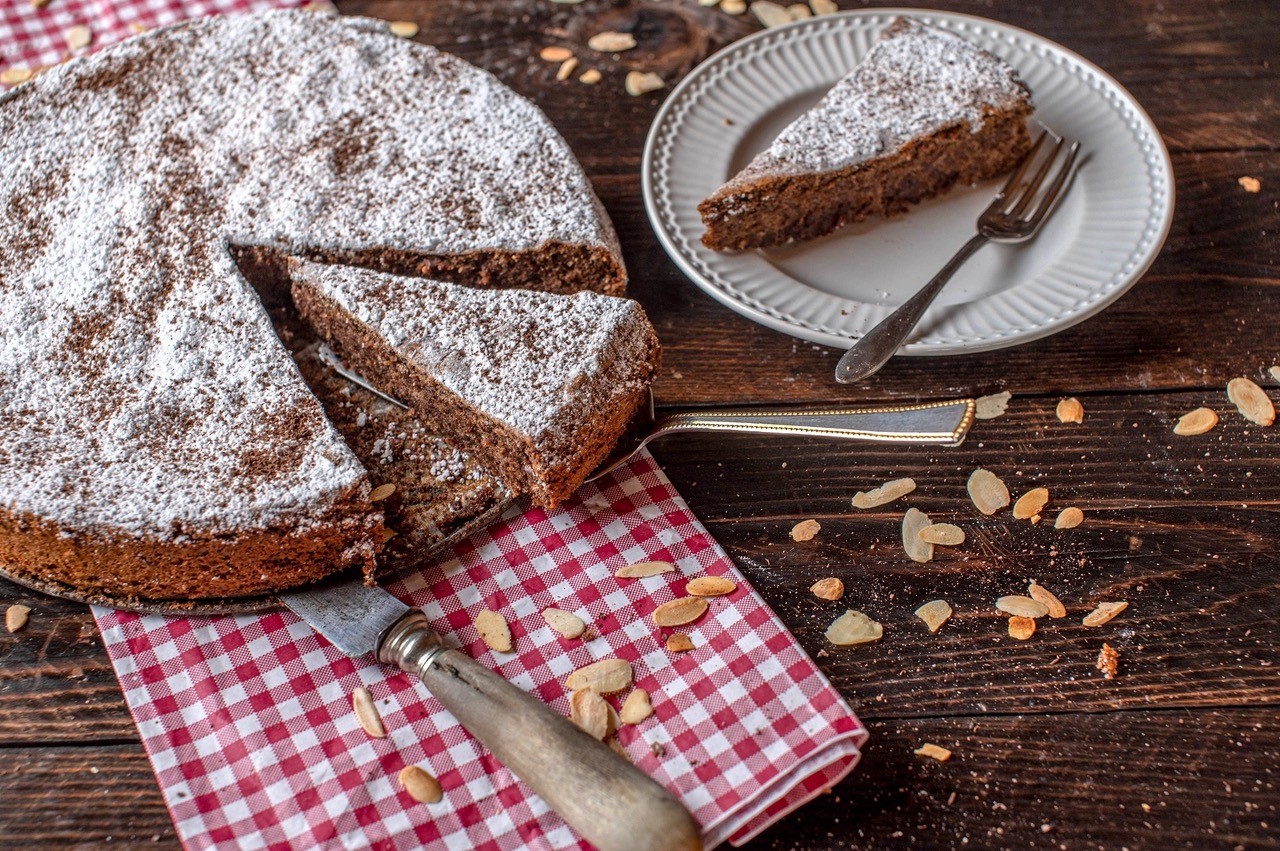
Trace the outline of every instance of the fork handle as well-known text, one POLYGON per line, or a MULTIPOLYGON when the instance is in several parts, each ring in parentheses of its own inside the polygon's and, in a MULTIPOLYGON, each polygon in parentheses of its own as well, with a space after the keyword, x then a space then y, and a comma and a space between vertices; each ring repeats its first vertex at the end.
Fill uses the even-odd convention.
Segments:
POLYGON ((963 263, 989 240, 980 233, 974 235, 931 280, 928 284, 856 342, 841 358, 836 367, 835 378, 838 383, 853 383, 873 375, 898 351, 941 290, 963 263))

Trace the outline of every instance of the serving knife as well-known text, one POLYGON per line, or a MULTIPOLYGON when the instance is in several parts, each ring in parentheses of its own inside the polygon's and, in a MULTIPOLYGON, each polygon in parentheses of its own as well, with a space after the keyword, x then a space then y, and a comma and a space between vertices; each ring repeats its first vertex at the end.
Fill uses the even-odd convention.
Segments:
POLYGON ((447 647, 420 610, 411 608, 382 588, 365 586, 359 578, 280 594, 280 601, 353 659, 371 654, 380 662, 417 676, 437 700, 482 744, 585 839, 603 851, 695 851, 702 848, 698 824, 675 796, 648 775, 542 702, 456 649, 447 647))

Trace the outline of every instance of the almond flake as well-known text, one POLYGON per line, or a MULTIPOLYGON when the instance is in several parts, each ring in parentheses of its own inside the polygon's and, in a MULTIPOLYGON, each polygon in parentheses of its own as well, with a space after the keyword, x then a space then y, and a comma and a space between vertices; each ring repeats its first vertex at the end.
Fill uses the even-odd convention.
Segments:
POLYGON ((32 78, 34 73, 30 68, 16 67, 10 67, 0 73, 0 84, 12 86, 25 82, 32 78))
POLYGON ((476 617, 474 623, 476 628, 485 644, 492 650, 496 652, 508 653, 513 651, 513 641, 509 626, 505 618, 499 613, 487 609, 480 612, 476 617))
POLYGON ((1174 433, 1181 436, 1194 436, 1204 434, 1213 429, 1219 421, 1218 415, 1211 408, 1201 407, 1184 414, 1178 421, 1173 428, 1174 433))
POLYGON ((609 734, 610 720, 609 705, 598 692, 588 689, 574 691, 570 700, 570 720, 594 738, 603 741, 609 734))
POLYGON ((817 535, 821 528, 820 524, 817 520, 807 519, 796 524, 791 530, 790 535, 793 541, 800 542, 810 541, 817 535))
POLYGON ((31 0, 31 4, 33 8, 38 9, 44 8, 51 0, 31 0))
POLYGON ((656 609, 653 614, 653 622, 660 627, 670 627, 686 625, 695 621, 703 615, 708 609, 708 604, 705 599, 698 597, 681 597, 663 604, 656 609))
POLYGON ((988 420, 996 418, 1004 414, 1012 394, 1006 390, 999 393, 983 396, 977 399, 975 405, 975 418, 981 420, 988 420))
MULTIPOLYGON (((130 31, 134 34, 141 34, 146 32, 150 29, 145 25, 135 21, 129 24, 130 31)), ((330 5, 330 9, 335 13, 337 9, 333 9, 330 5)))
POLYGON ((953 610, 947 601, 940 599, 926 602, 916 610, 914 614, 925 623, 931 633, 936 633, 941 627, 953 615, 953 610))
POLYGON ((902 522, 902 540, 904 549, 908 557, 913 561, 920 563, 926 563, 932 559, 934 552, 933 544, 922 540, 920 533, 932 524, 927 515, 915 508, 909 508, 904 515, 902 522))
POLYGON ((387 734, 382 720, 369 690, 364 685, 356 688, 352 694, 352 703, 354 712, 361 727, 369 736, 376 738, 385 738, 387 734))
POLYGON ((1099 603, 1094 610, 1085 616, 1082 621, 1085 627, 1097 627, 1106 624, 1126 609, 1129 604, 1123 601, 1116 602, 1105 601, 1099 603))
POLYGON ((389 28, 392 33, 402 38, 411 39, 417 36, 419 32, 419 25, 411 21, 394 21, 389 24, 389 28))
POLYGON ((1013 508, 1013 516, 1017 519, 1030 519, 1040 514, 1042 510, 1049 501, 1049 493, 1048 488, 1038 487, 1029 491, 1019 498, 1013 508))
POLYGON ((737 589, 736 583, 724 577, 712 576, 702 576, 689 581, 686 586, 686 593, 693 596, 702 597, 717 597, 729 594, 737 589))
POLYGON ((565 688, 570 691, 592 690, 602 694, 610 694, 625 690, 633 683, 633 672, 631 663, 623 659, 607 658, 587 665, 574 671, 565 681, 565 688))
POLYGON ((999 598, 996 602, 996 608, 1011 615, 1031 619, 1042 617, 1048 614, 1049 610, 1046 604, 1028 596, 1018 595, 1007 595, 999 598))
POLYGON ((594 85, 600 82, 602 75, 598 69, 592 68, 587 70, 578 77, 580 83, 588 85, 594 85))
POLYGON ((1107 643, 1104 643, 1095 663, 1095 667, 1104 674, 1104 678, 1109 680, 1114 678, 1118 674, 1119 656, 1118 652, 1107 643))
POLYGON ((651 72, 630 71, 627 75, 624 82, 624 88, 629 95, 638 96, 664 88, 665 84, 660 76, 651 72))
POLYGON ((439 803, 443 797, 443 791, 440 783, 436 778, 418 766, 408 766, 400 771, 398 775, 399 782, 408 794, 415 800, 422 803, 439 803))
POLYGON ((940 762, 944 762, 950 759, 952 755, 952 751, 932 743, 925 743, 913 752, 917 755, 924 756, 940 762))
POLYGON ((6 628, 9 633, 15 633, 21 630, 27 625, 30 613, 32 609, 26 605, 18 604, 13 604, 6 609, 5 618, 5 622, 6 628))
POLYGON ((1066 608, 1055 594, 1033 580, 1028 587, 1028 596, 1046 607, 1048 616, 1055 619, 1066 617, 1066 608))
POLYGON ((651 702, 649 693, 645 689, 637 688, 630 693, 624 702, 619 715, 621 722, 626 724, 633 725, 640 723, 652 715, 654 711, 651 702))
POLYGON ((857 610, 848 610, 829 626, 825 633, 826 640, 838 646, 850 646, 877 641, 883 636, 883 626, 857 610))
POLYGON ((1271 426, 1275 419, 1275 408, 1267 394, 1255 383, 1248 378, 1238 377, 1230 381, 1227 386, 1227 396, 1234 403, 1245 418, 1261 426, 1271 426))
POLYGON ((396 485, 392 483, 385 483, 373 489, 369 497, 370 502, 379 502, 386 499, 396 492, 396 485))
POLYGON ((667 639, 665 645, 668 651, 674 653, 680 653, 692 651, 695 647, 691 639, 688 635, 681 633, 673 633, 667 639))
POLYGON ((1057 406, 1056 414, 1061 423, 1067 423, 1082 424, 1084 416, 1084 410, 1082 405, 1078 399, 1071 397, 1060 401, 1057 406))
POLYGON ((876 488, 868 491, 856 493, 852 500, 853 507, 860 509, 868 509, 878 507, 892 502, 916 490, 916 482, 910 478, 902 478, 887 482, 876 488))
POLYGON ((1078 526, 1084 521, 1084 514, 1082 510, 1073 506, 1062 509, 1057 516, 1054 523, 1054 529, 1070 529, 1078 526))
POLYGON ((698 0, 699 5, 706 7, 713 7, 719 4, 721 0, 698 0))
POLYGON ((844 584, 840 579, 833 577, 829 577, 820 580, 812 585, 810 589, 813 594, 818 598, 830 601, 835 601, 840 599, 844 593, 844 584))
POLYGON ((786 10, 791 20, 802 20, 810 18, 813 14, 809 6, 803 3, 796 3, 786 7, 786 10))
POLYGON ((965 542, 965 533, 960 527, 947 523, 935 523, 921 530, 919 536, 922 541, 930 544, 948 546, 957 546, 965 542))
POLYGON ((727 14, 734 16, 741 15, 746 11, 747 7, 745 0, 721 0, 720 9, 727 14))
POLYGON ((1238 179, 1238 183, 1247 193, 1258 193, 1261 188, 1261 182, 1258 178, 1250 176, 1242 176, 1238 179))
POLYGON ((1280 382, 1280 365, 1274 365, 1269 367, 1267 371, 1271 378, 1276 382, 1280 382))
POLYGON ((979 511, 989 517, 1010 504, 1010 495, 1007 487, 996 475, 985 469, 979 467, 969 478, 967 484, 967 490, 972 502, 979 511))
POLYGON ((1018 616, 1014 616, 1009 619, 1008 626, 1008 634, 1013 638, 1019 640, 1027 640, 1036 632, 1036 622, 1033 618, 1018 616))
POLYGON ((550 607, 542 611, 543 618, 550 628, 566 639, 574 639, 580 637, 586 630, 586 623, 575 614, 550 607))
POLYGON ((540 58, 545 61, 560 63, 572 57, 573 55, 572 51, 567 48, 560 46, 547 46, 542 49, 539 54, 540 58))
POLYGON ((791 22, 791 16, 784 7, 768 0, 757 0, 749 5, 753 15, 767 28, 777 27, 791 22))
POLYGON ((380 533, 381 541, 384 545, 398 535, 397 531, 389 527, 384 527, 380 533))
POLYGON ((598 52, 608 52, 613 53, 625 51, 633 48, 637 45, 634 36, 629 33, 606 31, 592 36, 586 44, 589 48, 598 52))
POLYGON ((669 562, 657 561, 646 561, 626 566, 614 572, 615 578, 642 578, 676 571, 675 566, 669 562))
POLYGON ((79 50, 87 47, 93 42, 93 34, 91 29, 85 25, 75 25, 67 29, 65 36, 68 47, 72 50, 79 50))
POLYGON ((820 15, 833 14, 839 11, 839 7, 834 0, 809 0, 809 4, 813 10, 815 15, 820 15))
POLYGON ((563 61, 555 76, 557 81, 565 81, 574 73, 580 61, 575 57, 570 57, 563 61))

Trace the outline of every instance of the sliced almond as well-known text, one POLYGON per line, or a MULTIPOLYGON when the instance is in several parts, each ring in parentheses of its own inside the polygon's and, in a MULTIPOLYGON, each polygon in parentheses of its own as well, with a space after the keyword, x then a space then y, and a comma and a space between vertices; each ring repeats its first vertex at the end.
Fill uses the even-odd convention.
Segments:
POLYGON ((1001 392, 980 397, 975 402, 975 419, 986 420, 997 418, 1005 413, 1012 394, 1006 390, 1001 392))
POLYGON ((370 736, 376 738, 385 738, 387 734, 382 720, 370 692, 363 685, 355 689, 352 694, 352 702, 354 713, 362 729, 370 736))
POLYGON ((385 527, 381 530, 380 535, 381 541, 384 545, 397 536, 399 534, 396 530, 389 527, 385 527))
POLYGON ((812 17, 813 13, 809 6, 803 3, 796 3, 786 7, 786 10, 791 20, 803 20, 812 17))
POLYGON ((669 562, 657 561, 646 561, 626 566, 614 572, 616 578, 642 578, 676 571, 675 566, 669 562))
POLYGON ((931 633, 936 633, 953 614, 953 609, 946 600, 939 599, 927 602, 918 608, 914 614, 925 623, 931 633))
POLYGON ((539 54, 540 58, 545 61, 559 63, 563 62, 573 56, 572 51, 567 48, 560 46, 549 46, 542 48, 539 54))
POLYGON ((698 0, 699 6, 709 7, 713 7, 719 4, 721 0, 698 0))
POLYGON ((665 88, 665 83, 661 77, 655 73, 649 72, 632 71, 627 74, 624 83, 624 89, 629 95, 639 96, 665 88))
POLYGON ((400 771, 398 777, 400 783, 407 793, 416 801, 429 804, 441 802, 443 795, 443 791, 440 783, 436 778, 418 766, 408 766, 400 771))
POLYGON ((825 633, 826 640, 838 646, 850 646, 877 641, 883 636, 883 626, 857 610, 848 610, 829 626, 825 633))
POLYGON ((563 61, 555 76, 557 81, 565 81, 571 76, 578 66, 579 60, 575 57, 570 57, 563 61))
POLYGON ((892 502, 916 490, 916 482, 910 478, 902 478, 887 482, 878 487, 868 491, 856 493, 852 500, 853 507, 860 509, 868 509, 878 507, 892 502))
POLYGON ((920 563, 926 563, 932 559, 934 552, 933 544, 921 539, 921 532, 932 524, 926 514, 913 507, 908 509, 903 518, 902 525, 902 539, 904 550, 911 560, 920 563))
POLYGON ((41 9, 48 5, 51 0, 30 0, 32 7, 36 9, 41 9))
POLYGON ((844 584, 839 578, 829 577, 820 580, 812 585, 810 589, 813 594, 818 598, 830 601, 840 600, 844 593, 844 584))
POLYGON ((996 608, 1011 615, 1025 618, 1034 619, 1047 615, 1049 610, 1046 604, 1028 596, 1018 595, 1007 595, 999 598, 996 602, 996 608))
POLYGON ((1053 593, 1046 588, 1033 581, 1028 588, 1028 596, 1035 601, 1045 606, 1049 617, 1056 619, 1065 617, 1067 613, 1064 605, 1053 593))
POLYGON ((543 618, 550 628, 566 639, 575 639, 581 636, 586 630, 586 623, 575 614, 550 607, 542 611, 543 618))
POLYGON ((1228 399, 1234 403, 1245 418, 1261 426, 1271 426, 1275 420, 1275 406, 1265 392, 1255 383, 1247 378, 1239 377, 1231 380, 1227 386, 1228 399))
POLYGON ((570 691, 592 690, 602 694, 610 694, 625 690, 633 683, 633 672, 631 663, 623 659, 607 658, 587 665, 574 671, 565 681, 565 688, 570 691))
POLYGON ((1067 423, 1082 424, 1084 416, 1084 410, 1082 405, 1078 399, 1071 397, 1060 401, 1057 406, 1056 410, 1056 414, 1061 423, 1067 423))
POLYGON ((386 499, 396 492, 396 485, 392 483, 385 483, 373 489, 370 494, 370 502, 379 502, 386 499))
POLYGON ((652 715, 654 711, 651 702, 649 693, 645 689, 635 688, 627 697, 622 706, 619 716, 622 723, 632 725, 639 724, 652 715))
POLYGON ((417 23, 410 21, 394 21, 389 24, 389 28, 392 33, 402 38, 411 39, 417 36, 420 29, 417 23))
POLYGON ((32 69, 20 67, 10 67, 0 72, 0 84, 13 86, 28 81, 35 75, 32 69))
POLYGON ((676 653, 680 653, 692 651, 695 647, 691 639, 688 635, 681 633, 672 633, 667 639, 665 643, 666 648, 669 652, 676 653))
POLYGON ((1036 632, 1036 622, 1033 618, 1018 616, 1014 616, 1009 619, 1008 626, 1008 634, 1012 637, 1018 640, 1027 640, 1036 632))
POLYGON ((1007 486, 993 473, 980 467, 972 473, 967 482, 967 489, 972 502, 982 514, 990 516, 1010 504, 1010 496, 1007 486))
POLYGON ((475 626, 485 644, 492 650, 496 652, 507 653, 512 652, 514 647, 511 631, 505 618, 499 613, 487 609, 480 612, 475 619, 475 626))
POLYGON ((1174 433, 1181 436, 1194 436, 1204 434, 1211 430, 1217 425, 1219 418, 1215 411, 1206 407, 1200 407, 1185 414, 1178 420, 1173 429, 1174 433))
POLYGON ((777 27, 791 22, 792 18, 784 7, 768 0, 757 0, 749 5, 753 15, 767 28, 777 27))
POLYGON ((1109 622, 1128 607, 1128 602, 1122 601, 1105 601, 1099 603, 1096 608, 1084 617, 1082 622, 1085 627, 1099 627, 1109 622))
POLYGON ((808 519, 795 524, 791 530, 790 535, 793 541, 800 542, 810 541, 817 535, 821 528, 820 524, 817 520, 808 519))
POLYGON ((948 749, 932 743, 924 743, 913 752, 917 755, 924 756, 940 762, 944 762, 950 759, 953 753, 948 749))
POLYGON ((833 14, 839 11, 839 7, 834 0, 809 0, 809 4, 813 10, 815 15, 820 15, 833 14))
POLYGON ((610 720, 609 705, 599 693, 589 688, 573 692, 570 701, 570 720, 594 738, 603 741, 609 734, 610 720))
POLYGON ((1242 176, 1238 178, 1238 183, 1247 193, 1256 193, 1261 191, 1261 182, 1258 178, 1251 176, 1242 176))
POLYGON ((602 78, 601 72, 598 69, 592 68, 583 72, 578 79, 582 84, 593 85, 599 83, 602 78))
POLYGON ((5 616, 5 622, 6 628, 9 633, 15 633, 21 630, 27 625, 32 608, 22 604, 13 604, 6 609, 5 616))
POLYGON ((957 546, 965 542, 965 533, 960 527, 947 523, 934 523, 920 531, 919 535, 921 540, 930 544, 948 546, 957 546))
POLYGON ((587 45, 590 49, 600 52, 608 52, 612 53, 625 51, 633 48, 637 45, 634 36, 629 33, 607 31, 596 34, 588 40, 587 45))
POLYGON ((1012 514, 1017 519, 1030 519, 1040 514, 1049 500, 1049 492, 1047 488, 1037 487, 1025 493, 1014 505, 1012 514))
POLYGON ((656 609, 653 614, 653 622, 660 627, 672 627, 685 625, 694 622, 704 614, 708 608, 707 600, 700 597, 681 597, 663 604, 656 609))
POLYGON ((1280 365, 1274 365, 1269 367, 1267 371, 1271 378, 1276 382, 1280 382, 1280 365))
POLYGON ((721 0, 720 9, 727 14, 735 16, 743 14, 747 8, 746 0, 721 0))
POLYGON ((737 588, 736 583, 726 577, 712 576, 702 576, 690 580, 686 585, 686 593, 693 596, 702 597, 718 597, 733 593, 737 588))
POLYGON ((89 26, 83 25, 74 25, 67 29, 65 36, 68 47, 72 50, 79 50, 87 47, 93 42, 93 33, 89 26))
POLYGON ((1054 529, 1070 529, 1078 526, 1084 521, 1084 514, 1082 510, 1073 506, 1062 509, 1057 516, 1054 523, 1054 529))

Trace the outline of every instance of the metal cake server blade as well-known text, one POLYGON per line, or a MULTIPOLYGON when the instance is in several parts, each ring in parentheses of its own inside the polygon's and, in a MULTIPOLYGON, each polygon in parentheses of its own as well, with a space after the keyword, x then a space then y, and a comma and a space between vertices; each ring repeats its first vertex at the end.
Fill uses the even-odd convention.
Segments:
POLYGON ((698 824, 673 794, 642 771, 543 703, 461 652, 446 646, 420 610, 411 608, 380 587, 368 587, 359 578, 280 594, 279 600, 352 658, 372 654, 380 662, 418 676, 436 699, 483 745, 589 842, 604 851, 693 851, 702 847, 698 824))

